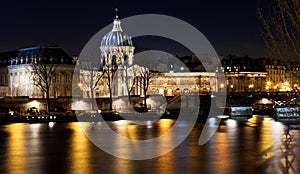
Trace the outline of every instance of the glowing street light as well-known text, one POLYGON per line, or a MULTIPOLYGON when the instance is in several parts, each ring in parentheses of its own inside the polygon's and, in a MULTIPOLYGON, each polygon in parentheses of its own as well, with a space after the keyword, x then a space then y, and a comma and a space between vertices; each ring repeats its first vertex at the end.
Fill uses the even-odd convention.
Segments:
POLYGON ((289 86, 289 82, 285 81, 287 82, 284 82, 284 86, 289 86))
POLYGON ((79 82, 78 84, 77 84, 80 89, 82 89, 83 85, 83 84, 79 82))
POLYGON ((223 84, 224 83, 220 84, 220 88, 224 88, 226 86, 223 84))

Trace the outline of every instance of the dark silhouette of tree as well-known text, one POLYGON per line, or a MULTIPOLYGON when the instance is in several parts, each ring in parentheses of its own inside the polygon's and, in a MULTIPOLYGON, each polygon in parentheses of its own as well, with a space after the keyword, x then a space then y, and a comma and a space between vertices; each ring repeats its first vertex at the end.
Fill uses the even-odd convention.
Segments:
POLYGON ((123 67, 122 81, 124 82, 128 96, 129 101, 128 106, 131 104, 131 94, 133 90, 136 83, 137 71, 137 67, 128 65, 126 62, 122 67, 123 67))
POLYGON ((300 0, 273 0, 269 3, 272 3, 272 7, 270 11, 269 10, 269 15, 265 15, 266 11, 262 9, 257 10, 259 20, 260 20, 263 26, 263 39, 268 50, 270 58, 280 59, 288 62, 292 60, 296 60, 300 58, 300 0))
POLYGON ((42 93, 46 95, 47 108, 46 109, 49 114, 50 108, 50 91, 53 81, 54 74, 56 73, 56 67, 51 57, 49 60, 46 58, 40 58, 36 59, 35 57, 35 62, 33 62, 31 66, 32 70, 32 76, 33 84, 38 87, 41 91, 42 93))
POLYGON ((106 78, 106 81, 109 93, 109 110, 112 111, 113 95, 113 89, 114 77, 116 73, 116 68, 113 66, 109 66, 105 65, 103 68, 103 77, 106 78))
POLYGON ((92 100, 90 100, 91 104, 91 109, 94 110, 96 105, 95 100, 95 96, 94 92, 102 78, 104 74, 98 70, 100 69, 98 68, 93 66, 94 64, 86 62, 82 65, 80 75, 80 86, 81 90, 86 91, 87 97, 92 100))
POLYGON ((152 78, 152 75, 149 69, 144 67, 142 67, 141 69, 140 67, 139 73, 137 79, 138 77, 140 87, 142 88, 144 95, 144 99, 143 97, 144 102, 143 109, 145 112, 147 109, 147 94, 150 83, 150 79, 152 78))

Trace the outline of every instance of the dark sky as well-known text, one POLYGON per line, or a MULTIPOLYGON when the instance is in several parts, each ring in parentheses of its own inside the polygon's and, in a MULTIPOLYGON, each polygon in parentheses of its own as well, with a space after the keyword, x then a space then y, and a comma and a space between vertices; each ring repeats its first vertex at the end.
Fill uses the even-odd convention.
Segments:
MULTIPOLYGON (((82 1, 74 0, 10 0, 8 1, 2 1, 0 7, 0 51, 14 50, 23 47, 38 45, 58 45, 65 49, 70 55, 79 54, 85 43, 97 32, 105 26, 111 23, 114 17, 114 8, 117 6, 120 12, 120 18, 123 18, 134 15, 152 13, 168 15, 184 20, 197 28, 205 35, 215 48, 218 54, 226 55, 230 53, 237 55, 249 54, 250 56, 257 57, 266 55, 266 49, 263 42, 260 31, 261 27, 256 14, 256 8, 262 3, 255 0, 201 0, 197 1, 181 0, 177 1, 165 0, 157 0, 108 1, 102 1, 86 0, 82 1)), ((147 47, 147 43, 144 43, 143 47, 147 47)))

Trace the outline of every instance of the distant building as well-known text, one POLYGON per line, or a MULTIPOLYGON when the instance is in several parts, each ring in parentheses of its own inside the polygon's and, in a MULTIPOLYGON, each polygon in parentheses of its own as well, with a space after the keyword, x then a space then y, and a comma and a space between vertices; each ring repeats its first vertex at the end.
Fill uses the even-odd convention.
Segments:
POLYGON ((267 75, 266 84, 267 82, 266 90, 269 91, 277 92, 279 91, 283 92, 290 91, 299 91, 300 67, 298 63, 296 62, 284 62, 279 60, 271 59, 266 59, 266 67, 267 75))
POLYGON ((260 59, 255 59, 251 58, 246 55, 245 57, 230 57, 222 59, 222 67, 224 74, 225 72, 226 79, 226 83, 227 91, 230 92, 262 92, 264 91, 267 74, 267 73, 263 64, 262 66, 262 60, 260 59))

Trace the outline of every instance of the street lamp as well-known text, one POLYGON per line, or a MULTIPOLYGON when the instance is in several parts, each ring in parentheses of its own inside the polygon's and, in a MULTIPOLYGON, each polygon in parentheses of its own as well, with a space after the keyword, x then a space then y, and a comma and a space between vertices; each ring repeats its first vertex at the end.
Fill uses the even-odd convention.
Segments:
POLYGON ((289 86, 289 82, 285 81, 287 82, 284 82, 285 87, 286 86, 289 86))
POLYGON ((266 84, 266 88, 265 86, 266 91, 269 91, 271 87, 272 83, 271 81, 267 81, 266 84))
POLYGON ((83 85, 80 81, 78 84, 77 84, 80 89, 82 89, 83 85))
POLYGON ((253 91, 251 90, 255 87, 253 86, 255 85, 251 84, 248 86, 250 91, 253 91))

